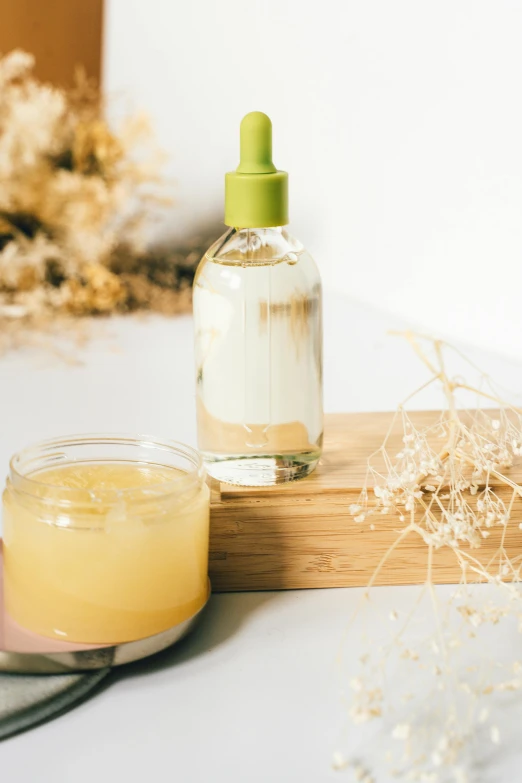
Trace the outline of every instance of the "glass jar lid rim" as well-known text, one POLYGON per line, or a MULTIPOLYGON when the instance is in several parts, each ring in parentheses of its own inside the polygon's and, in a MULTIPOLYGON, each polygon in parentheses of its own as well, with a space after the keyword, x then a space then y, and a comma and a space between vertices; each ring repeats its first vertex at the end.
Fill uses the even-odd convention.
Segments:
MULTIPOLYGON (((192 469, 180 468, 180 476, 145 486, 147 487, 131 485, 111 490, 103 490, 109 494, 113 492, 119 495, 134 491, 159 492, 166 494, 175 490, 189 479, 199 481, 204 479, 205 473, 203 460, 199 452, 194 448, 181 442, 169 439, 161 439, 152 435, 124 433, 81 433, 41 440, 16 452, 9 462, 11 480, 22 482, 27 491, 31 486, 35 488, 51 488, 58 489, 66 495, 78 492, 82 488, 61 486, 43 481, 33 476, 31 471, 25 473, 20 469, 24 460, 33 455, 45 456, 46 452, 53 448, 63 448, 75 446, 138 446, 179 455, 192 464, 192 469)), ((125 462, 137 464, 160 464, 149 460, 105 458, 101 454, 98 458, 86 460, 63 459, 34 470, 34 474, 49 468, 87 462, 125 462)))

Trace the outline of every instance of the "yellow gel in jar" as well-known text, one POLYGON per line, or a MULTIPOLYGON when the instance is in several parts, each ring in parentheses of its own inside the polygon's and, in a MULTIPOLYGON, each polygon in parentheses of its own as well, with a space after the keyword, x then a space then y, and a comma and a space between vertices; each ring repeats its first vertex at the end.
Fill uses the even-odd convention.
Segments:
POLYGON ((128 437, 81 436, 43 443, 14 456, 4 496, 4 591, 6 611, 18 624, 38 634, 67 641, 98 644, 127 642, 160 633, 194 616, 208 599, 209 493, 199 453, 181 444, 128 437))

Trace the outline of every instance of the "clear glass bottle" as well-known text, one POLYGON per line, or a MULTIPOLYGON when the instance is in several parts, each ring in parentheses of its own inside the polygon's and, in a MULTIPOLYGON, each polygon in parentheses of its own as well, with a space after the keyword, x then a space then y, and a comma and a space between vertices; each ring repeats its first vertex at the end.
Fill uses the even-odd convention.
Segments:
MULTIPOLYGON (((208 250, 198 268, 194 285, 194 301, 198 442, 209 474, 221 481, 248 486, 273 485, 306 476, 315 468, 321 454, 323 431, 322 380, 322 297, 320 276, 312 258, 281 224, 268 227, 232 228, 208 250)), ((242 125, 242 162, 244 158, 244 122, 253 115, 247 115, 242 125)), ((261 117, 266 129, 267 115, 253 114, 261 117)), ((267 215, 258 215, 259 222, 266 222, 267 215)), ((274 211, 273 191, 269 210, 274 211)), ((286 217, 285 209, 279 209, 281 217, 286 217)))

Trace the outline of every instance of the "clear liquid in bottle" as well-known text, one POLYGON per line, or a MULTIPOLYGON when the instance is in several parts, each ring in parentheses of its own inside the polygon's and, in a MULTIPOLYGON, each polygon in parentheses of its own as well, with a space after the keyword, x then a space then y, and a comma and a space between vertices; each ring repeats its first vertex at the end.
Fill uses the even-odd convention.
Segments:
POLYGON ((212 246, 200 263, 194 285, 198 443, 210 475, 221 481, 248 486, 273 485, 305 476, 315 468, 321 454, 323 431, 322 382, 322 298, 320 277, 312 257, 281 227, 254 229, 232 229, 212 246))

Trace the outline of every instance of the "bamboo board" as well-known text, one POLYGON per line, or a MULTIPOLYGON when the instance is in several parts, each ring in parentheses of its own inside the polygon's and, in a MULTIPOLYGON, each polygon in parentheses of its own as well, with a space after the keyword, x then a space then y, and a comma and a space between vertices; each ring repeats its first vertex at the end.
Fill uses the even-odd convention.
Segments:
MULTIPOLYGON (((395 515, 377 515, 371 518, 375 529, 371 530, 368 523, 356 523, 349 513, 349 506, 357 501, 366 476, 366 460, 382 443, 392 419, 392 413, 371 413, 367 414, 334 414, 326 416, 324 455, 315 473, 305 479, 271 488, 244 488, 212 482, 211 489, 210 575, 214 591, 225 591, 318 588, 367 585, 381 559, 395 541, 401 524, 395 515)), ((399 585, 421 583, 426 580, 428 549, 418 536, 411 535, 395 548, 375 584, 399 585)), ((445 547, 433 553, 433 579, 439 583, 459 582, 461 573, 453 552, 445 547)), ((513 509, 513 521, 506 530, 505 547, 510 558, 522 554, 522 533, 517 524, 522 518, 522 500, 518 500, 513 509)), ((498 549, 501 533, 500 529, 492 529, 491 535, 472 555, 486 564, 498 549)), ((440 415, 432 412, 411 413, 412 421, 420 427, 431 423, 440 415)), ((389 446, 392 455, 402 448, 402 430, 397 429, 391 435, 389 446)), ((518 482, 522 480, 522 465, 511 468, 510 477, 518 482)))

